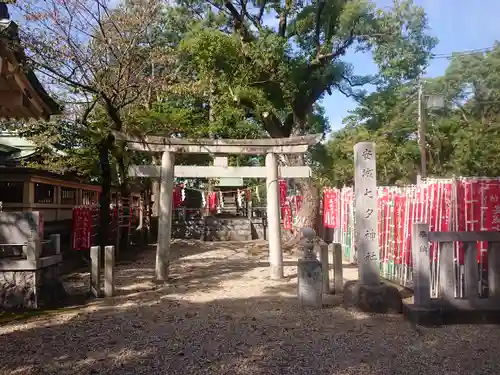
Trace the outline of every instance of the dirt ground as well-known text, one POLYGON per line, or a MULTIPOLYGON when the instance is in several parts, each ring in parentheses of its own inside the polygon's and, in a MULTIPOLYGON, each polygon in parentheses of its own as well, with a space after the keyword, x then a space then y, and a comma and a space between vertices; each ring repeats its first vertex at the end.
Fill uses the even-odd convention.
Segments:
MULTIPOLYGON (((400 316, 367 314, 334 306, 315 311, 299 307, 296 298, 296 256, 287 256, 285 260, 285 280, 269 281, 266 244, 246 243, 210 243, 179 241, 173 246, 172 279, 168 285, 156 286, 153 282, 155 246, 138 250, 135 259, 117 264, 117 297, 95 300, 83 305, 25 320, 5 323, 0 327, 0 374, 159 374, 206 375, 323 374, 330 375, 465 374, 500 374, 500 330, 498 326, 484 325, 460 325, 437 328, 413 327, 400 316)), ((72 295, 87 291, 89 274, 72 274, 64 283, 72 295)), ((347 278, 353 275, 352 270, 344 269, 347 278)))

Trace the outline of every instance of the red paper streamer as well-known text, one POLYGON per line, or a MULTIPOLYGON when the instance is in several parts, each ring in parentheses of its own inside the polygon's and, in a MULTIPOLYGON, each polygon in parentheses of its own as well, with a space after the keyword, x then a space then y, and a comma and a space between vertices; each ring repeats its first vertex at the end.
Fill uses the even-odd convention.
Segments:
POLYGON ((285 230, 291 230, 292 228, 292 221, 291 208, 289 205, 285 205, 282 207, 283 213, 283 225, 285 230))
POLYGON ((174 187, 173 192, 172 201, 173 209, 175 209, 179 207, 181 205, 182 201, 182 194, 181 190, 182 190, 181 186, 177 185, 179 186, 174 187))
POLYGON ((329 228, 334 228, 338 227, 337 218, 336 216, 337 212, 337 207, 338 191, 331 189, 325 189, 323 197, 323 223, 324 227, 329 228))
POLYGON ((281 206, 285 205, 286 201, 287 191, 287 185, 285 180, 280 180, 279 182, 280 200, 280 206, 281 206))
POLYGON ((295 199, 296 210, 297 212, 301 209, 303 201, 303 196, 296 196, 295 199))
POLYGON ((215 212, 217 208, 217 193, 215 192, 210 192, 208 196, 208 207, 210 212, 215 212))

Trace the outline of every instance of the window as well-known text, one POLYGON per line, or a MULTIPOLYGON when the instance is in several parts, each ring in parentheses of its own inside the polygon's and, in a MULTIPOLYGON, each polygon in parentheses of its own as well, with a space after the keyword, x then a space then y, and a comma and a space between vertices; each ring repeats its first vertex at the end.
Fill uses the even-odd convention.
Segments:
POLYGON ((91 205, 96 204, 98 203, 98 199, 97 192, 85 190, 82 190, 82 204, 85 205, 91 205))
POLYGON ((37 183, 35 185, 35 203, 47 204, 54 203, 54 187, 55 186, 47 184, 37 183))
POLYGON ((76 203, 76 189, 72 188, 65 187, 61 187, 61 204, 70 205, 75 205, 76 203))
POLYGON ((0 201, 7 203, 23 203, 23 192, 24 182, 0 182, 0 201))

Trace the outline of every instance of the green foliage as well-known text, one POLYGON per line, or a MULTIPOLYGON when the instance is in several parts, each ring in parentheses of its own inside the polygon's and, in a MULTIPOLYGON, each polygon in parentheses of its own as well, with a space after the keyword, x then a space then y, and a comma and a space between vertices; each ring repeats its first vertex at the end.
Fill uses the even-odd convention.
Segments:
MULTIPOLYGON (((428 172, 429 176, 440 177, 450 177, 454 175, 491 177, 500 175, 500 165, 498 161, 499 147, 497 140, 500 136, 500 45, 495 45, 490 52, 484 53, 456 55, 452 57, 448 68, 443 76, 426 80, 423 89, 426 98, 433 95, 439 95, 445 97, 446 109, 427 109, 426 130, 428 172)), ((405 84, 381 89, 365 97, 360 104, 345 120, 346 127, 336 133, 326 146, 329 161, 319 172, 330 183, 337 185, 353 183, 352 150, 356 142, 367 140, 376 142, 378 159, 378 179, 380 184, 403 184, 415 182, 419 164, 419 152, 416 135, 417 127, 417 85, 414 80, 405 84)))
MULTIPOLYGON (((246 2, 187 0, 157 8, 157 1, 153 12, 139 11, 140 2, 129 0, 112 12, 109 20, 100 20, 103 27, 82 50, 87 57, 102 52, 88 75, 77 64, 78 78, 84 80, 84 85, 66 80, 67 84, 80 92, 87 90, 98 103, 85 119, 67 122, 63 127, 68 130, 68 139, 79 139, 79 147, 64 143, 67 154, 87 152, 94 157, 99 143, 106 139, 111 128, 137 135, 149 134, 182 137, 253 138, 269 136, 282 137, 311 133, 328 133, 329 124, 320 101, 325 95, 337 90, 365 101, 357 116, 371 122, 370 131, 346 130, 338 149, 321 145, 315 146, 305 158, 322 176, 327 168, 335 169, 337 165, 327 161, 329 153, 340 153, 353 139, 366 139, 379 130, 386 107, 397 100, 396 86, 416 76, 426 64, 435 40, 427 35, 427 26, 424 11, 409 0, 395 1, 392 10, 377 10, 374 2, 367 0, 340 0, 332 1, 254 0, 246 2), (348 50, 372 51, 380 70, 376 76, 358 76, 353 66, 342 60, 348 50), (391 95, 365 96, 363 85, 373 82, 391 95), (114 31, 114 26, 127 31, 125 37, 114 31), (277 27, 264 21, 273 18, 279 21, 277 27), (377 120, 369 119, 376 103, 377 120), (92 124, 84 129, 81 124, 92 124)), ((151 162, 148 156, 129 154, 119 143, 110 150, 123 168, 125 162, 151 162)), ((86 174, 94 173, 93 162, 81 155, 73 166, 86 174)), ((400 132, 395 124, 392 139, 405 139, 410 129, 400 132)), ((387 139, 386 152, 396 153, 391 140, 387 139)), ((239 157, 233 161, 239 164, 255 162, 247 158, 239 157)), ((59 68, 49 65, 46 58, 40 61, 45 68, 59 68)), ((40 58, 49 57, 54 48, 49 48, 40 58)), ((69 36, 76 38, 82 35, 73 31, 69 36)), ((412 155, 414 150, 409 148, 407 154, 412 155)), ((190 162, 187 157, 178 162, 190 162)))

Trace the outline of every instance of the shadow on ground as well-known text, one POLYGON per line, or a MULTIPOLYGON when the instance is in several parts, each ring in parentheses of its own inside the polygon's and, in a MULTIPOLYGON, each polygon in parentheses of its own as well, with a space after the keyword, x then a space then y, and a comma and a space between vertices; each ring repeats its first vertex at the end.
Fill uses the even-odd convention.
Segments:
POLYGON ((11 322, 0 327, 0 374, 140 374, 227 375, 318 374, 334 375, 461 374, 500 374, 500 329, 495 326, 453 326, 436 329, 424 328, 415 329, 398 315, 378 315, 361 313, 336 306, 317 310, 300 308, 295 297, 297 281, 270 282, 261 270, 267 270, 266 255, 250 254, 241 244, 221 250, 217 246, 200 248, 196 243, 192 248, 183 249, 172 265, 172 283, 160 286, 149 285, 154 248, 137 255, 136 262, 119 265, 117 269, 120 295, 114 298, 95 300, 85 306, 21 322, 11 322))

